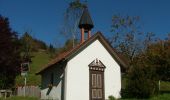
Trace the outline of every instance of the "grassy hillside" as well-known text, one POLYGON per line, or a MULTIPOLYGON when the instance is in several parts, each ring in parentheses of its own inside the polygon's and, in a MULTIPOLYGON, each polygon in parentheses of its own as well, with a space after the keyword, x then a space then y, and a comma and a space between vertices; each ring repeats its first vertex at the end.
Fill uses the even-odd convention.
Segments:
MULTIPOLYGON (((34 74, 38 71, 45 65, 49 62, 50 58, 49 54, 47 52, 43 51, 38 51, 40 52, 36 52, 32 53, 33 57, 32 59, 32 63, 30 65, 30 71, 28 72, 27 81, 27 85, 40 85, 40 81, 41 81, 40 75, 36 75, 34 74)), ((17 75, 16 82, 16 86, 19 85, 24 85, 24 76, 23 78, 20 74, 18 77, 17 75)))

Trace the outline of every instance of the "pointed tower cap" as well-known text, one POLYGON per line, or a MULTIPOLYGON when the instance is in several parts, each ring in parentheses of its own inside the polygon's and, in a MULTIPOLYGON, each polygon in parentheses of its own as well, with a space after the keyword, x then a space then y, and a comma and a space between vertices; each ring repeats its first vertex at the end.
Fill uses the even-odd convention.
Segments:
POLYGON ((86 30, 91 30, 94 26, 92 20, 88 11, 88 9, 85 5, 83 12, 82 16, 81 16, 79 24, 79 28, 84 28, 86 30))

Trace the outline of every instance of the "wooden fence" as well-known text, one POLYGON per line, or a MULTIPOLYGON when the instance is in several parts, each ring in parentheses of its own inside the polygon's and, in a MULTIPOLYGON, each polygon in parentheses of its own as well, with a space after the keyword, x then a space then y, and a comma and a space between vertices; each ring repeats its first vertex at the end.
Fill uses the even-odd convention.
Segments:
POLYGON ((37 86, 29 86, 23 87, 25 86, 20 86, 18 87, 17 88, 17 96, 25 96, 38 97, 40 98, 40 92, 41 94, 40 90, 41 91, 39 87, 37 86))

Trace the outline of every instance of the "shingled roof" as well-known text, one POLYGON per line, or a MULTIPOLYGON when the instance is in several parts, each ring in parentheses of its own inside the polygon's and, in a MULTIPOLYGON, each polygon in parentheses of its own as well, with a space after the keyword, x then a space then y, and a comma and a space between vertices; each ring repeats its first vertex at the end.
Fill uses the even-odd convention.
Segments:
POLYGON ((112 48, 112 47, 105 38, 102 34, 101 32, 98 32, 90 38, 84 42, 78 45, 74 48, 68 51, 58 55, 57 57, 52 60, 39 71, 35 74, 40 74, 47 69, 53 66, 53 65, 58 63, 62 61, 67 61, 73 57, 80 52, 94 41, 97 39, 99 40, 108 51, 112 56, 118 63, 122 68, 123 66, 123 69, 126 69, 128 66, 128 62, 124 59, 123 58, 120 54, 117 53, 115 49, 112 48))

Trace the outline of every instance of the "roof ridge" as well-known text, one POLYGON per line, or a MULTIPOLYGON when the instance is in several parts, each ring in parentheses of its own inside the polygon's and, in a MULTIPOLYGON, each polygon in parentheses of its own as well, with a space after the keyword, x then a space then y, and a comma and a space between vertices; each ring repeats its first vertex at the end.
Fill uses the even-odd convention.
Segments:
POLYGON ((67 59, 73 55, 71 54, 76 54, 74 53, 80 50, 80 48, 82 48, 87 45, 88 45, 88 43, 92 41, 97 37, 99 36, 99 40, 103 41, 103 43, 102 43, 111 54, 112 55, 115 57, 118 62, 124 66, 126 66, 126 65, 122 59, 121 61, 122 57, 120 57, 116 50, 113 48, 102 34, 99 30, 98 32, 97 32, 91 37, 89 39, 82 43, 80 43, 75 47, 67 51, 60 54, 55 58, 49 62, 49 63, 44 66, 46 67, 44 67, 38 72, 35 74, 39 74, 50 66, 51 66, 57 63, 58 62, 62 61, 63 60, 67 59))

